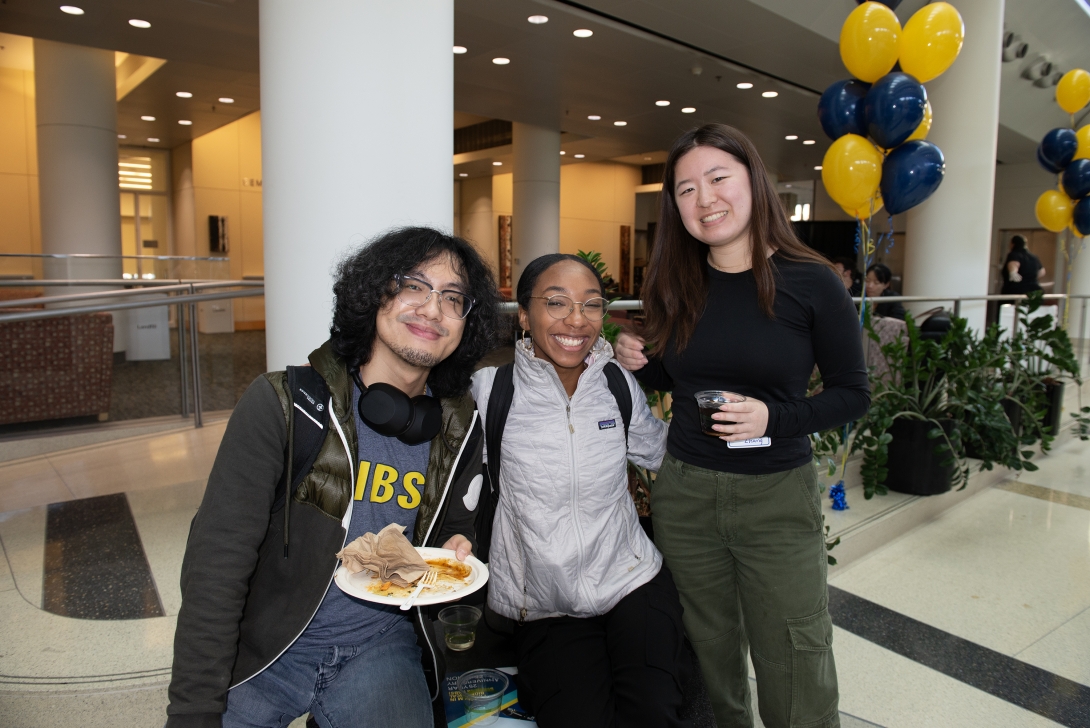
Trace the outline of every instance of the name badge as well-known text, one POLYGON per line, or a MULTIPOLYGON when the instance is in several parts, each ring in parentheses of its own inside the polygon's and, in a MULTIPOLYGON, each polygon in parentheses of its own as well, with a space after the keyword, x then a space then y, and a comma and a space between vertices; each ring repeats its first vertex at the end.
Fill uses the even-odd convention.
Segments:
POLYGON ((771 442, 771 437, 761 437, 759 438, 754 438, 741 441, 729 442, 727 444, 729 449, 734 449, 757 448, 770 446, 771 442))

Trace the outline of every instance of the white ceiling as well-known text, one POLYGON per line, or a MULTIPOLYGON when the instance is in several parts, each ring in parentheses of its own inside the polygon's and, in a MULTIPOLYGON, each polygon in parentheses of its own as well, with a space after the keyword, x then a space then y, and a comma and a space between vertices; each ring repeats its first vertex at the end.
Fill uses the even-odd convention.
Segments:
MULTIPOLYGON (((494 117, 563 129, 567 164, 577 152, 589 159, 622 159, 630 164, 664 150, 679 132, 702 121, 720 119, 752 135, 769 167, 782 179, 811 179, 827 145, 816 119, 817 96, 830 82, 846 76, 837 48, 840 24, 856 4, 851 0, 455 0, 455 42, 470 48, 467 54, 455 57, 455 107, 464 115, 457 125, 494 117), (579 26, 595 30, 592 39, 575 39, 570 32, 579 26), (525 22, 532 13, 550 17, 544 26, 525 22), (490 58, 501 55, 512 59, 509 66, 494 66, 490 58), (740 80, 756 84, 749 92, 734 88, 740 80), (764 89, 779 92, 774 100, 760 97, 764 89), (696 114, 680 114, 683 105, 695 106, 696 114), (656 99, 670 99, 670 107, 655 107, 656 99), (786 142, 786 134, 799 134, 800 141, 786 142), (588 121, 588 114, 601 114, 601 122, 588 121), (817 145, 802 147, 805 138, 816 139, 817 145), (614 120, 629 122, 624 128, 611 125, 614 120)), ((85 16, 67 16, 44 0, 6 0, 0 4, 0 30, 167 59, 167 63, 119 103, 120 130, 134 138, 155 134, 171 147, 258 108, 258 0, 84 0, 85 16), (153 25, 142 31, 126 25, 129 17, 144 17, 153 25), (145 113, 163 119, 154 130, 138 118, 145 113), (214 101, 220 96, 232 96, 237 102, 228 108, 214 101), (179 89, 195 93, 187 102, 173 95, 179 89), (191 128, 176 125, 178 117, 195 121, 191 128)), ((1007 24, 1030 42, 1031 52, 1046 51, 1063 67, 1090 67, 1090 17, 1075 0, 1006 0, 1007 24)), ((1042 133, 1067 121, 1052 100, 1052 89, 1038 89, 1018 78, 1018 62, 1003 67, 999 158, 1004 162, 1029 161, 1042 133)), ((903 0, 897 13, 904 21, 927 0, 903 0)), ((19 62, 4 60, 20 52, 0 49, 0 66, 19 62)), ((480 173, 492 173, 483 161, 480 173)))

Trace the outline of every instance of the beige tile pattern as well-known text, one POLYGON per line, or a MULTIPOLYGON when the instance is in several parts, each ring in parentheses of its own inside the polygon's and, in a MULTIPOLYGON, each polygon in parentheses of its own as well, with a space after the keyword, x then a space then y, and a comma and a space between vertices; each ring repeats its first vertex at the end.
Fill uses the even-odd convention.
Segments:
POLYGON ((14 584, 23 600, 33 607, 40 607, 42 602, 45 540, 46 509, 43 505, 20 511, 0 514, 0 544, 3 548, 3 555, 10 568, 14 584))
POLYGON ((62 502, 76 497, 47 458, 37 458, 31 460, 0 466, 0 512, 16 511, 53 502, 62 502))
POLYGON ((1090 510, 1090 497, 1020 481, 1009 481, 995 487, 1005 490, 1049 502, 1090 510))

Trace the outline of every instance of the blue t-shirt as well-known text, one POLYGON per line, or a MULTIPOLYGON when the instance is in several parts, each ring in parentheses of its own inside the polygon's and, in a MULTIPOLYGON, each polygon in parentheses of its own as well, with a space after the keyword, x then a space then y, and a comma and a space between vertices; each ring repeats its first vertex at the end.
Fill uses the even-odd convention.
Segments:
MULTIPOLYGON (((426 471, 430 452, 430 442, 410 446, 393 437, 386 437, 375 432, 360 419, 356 405, 360 391, 354 387, 353 408, 358 439, 358 463, 352 515, 346 544, 368 532, 377 533, 392 522, 405 526, 406 536, 411 542, 418 508, 423 496, 426 471)), ((336 584, 331 584, 314 618, 293 646, 301 648, 358 645, 366 642, 409 614, 396 607, 371 603, 348 596, 336 584)))

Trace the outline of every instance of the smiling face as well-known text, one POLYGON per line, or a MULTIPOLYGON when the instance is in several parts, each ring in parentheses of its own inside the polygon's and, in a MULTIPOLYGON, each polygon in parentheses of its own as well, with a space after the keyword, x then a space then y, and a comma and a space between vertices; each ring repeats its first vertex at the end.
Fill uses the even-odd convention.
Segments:
POLYGON ((372 358, 394 357, 414 367, 430 369, 448 357, 459 345, 465 326, 464 319, 445 317, 440 309, 439 290, 466 291, 466 285, 449 255, 444 254, 405 273, 430 285, 435 291, 423 305, 415 307, 404 303, 396 295, 392 296, 377 314, 376 335, 372 358))
POLYGON ((676 163, 674 197, 685 228, 696 239, 714 248, 741 242, 748 248, 752 200, 752 191, 749 171, 737 158, 715 147, 699 146, 683 155, 676 163))
POLYGON ((585 265, 569 260, 565 260, 555 264, 541 273, 535 284, 528 309, 519 308, 519 321, 522 328, 529 331, 533 341, 535 356, 553 364, 563 378, 564 370, 581 372, 586 358, 601 332, 603 321, 593 321, 584 316, 579 305, 574 305, 571 313, 562 319, 553 318, 547 309, 549 302, 538 297, 565 295, 574 302, 583 302, 602 297, 603 293, 594 274, 585 265))

